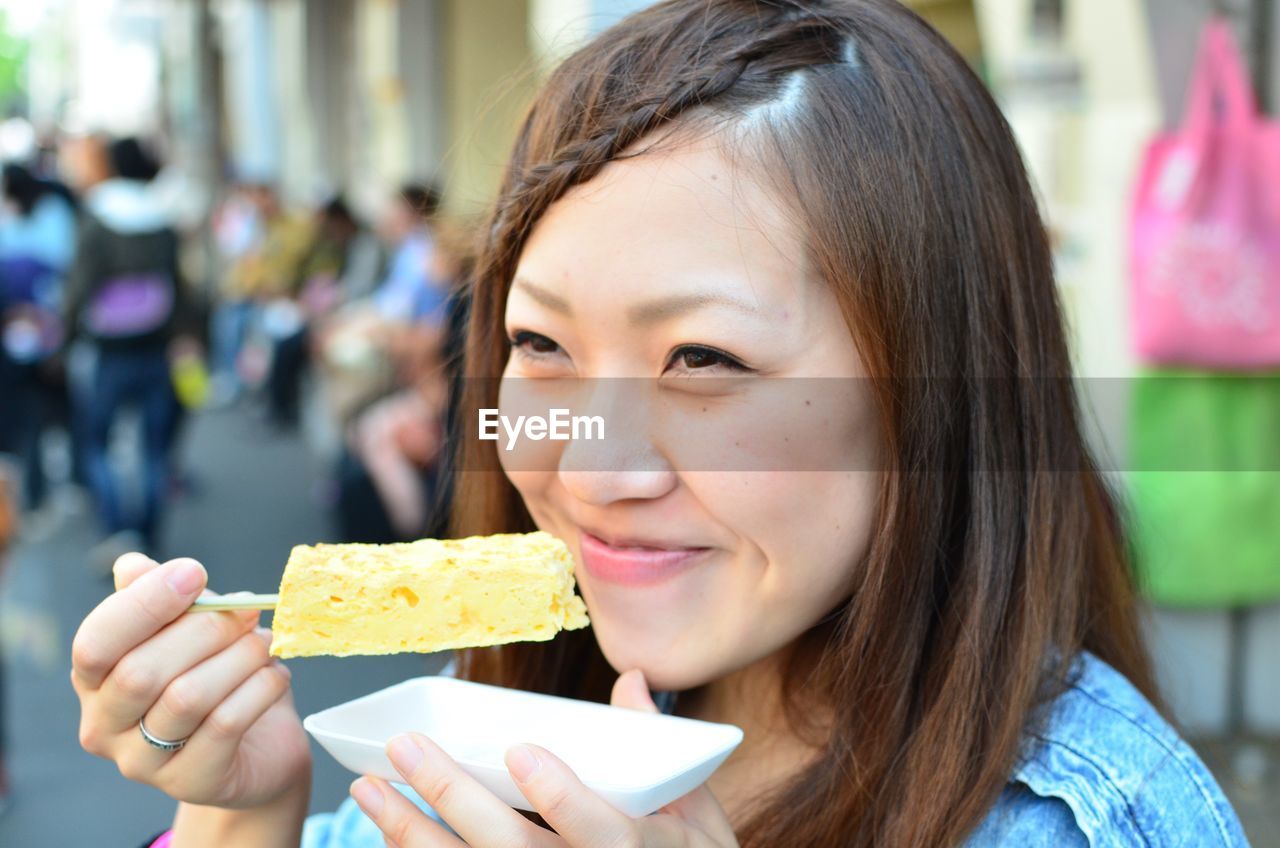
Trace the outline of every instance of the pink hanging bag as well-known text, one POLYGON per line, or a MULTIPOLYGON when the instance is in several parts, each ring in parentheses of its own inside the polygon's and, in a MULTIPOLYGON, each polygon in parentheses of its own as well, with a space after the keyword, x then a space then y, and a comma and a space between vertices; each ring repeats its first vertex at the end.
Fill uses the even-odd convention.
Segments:
POLYGON ((1130 248, 1133 344, 1140 359, 1150 364, 1183 365, 1225 369, 1254 369, 1280 366, 1280 124, 1260 119, 1242 60, 1227 22, 1213 19, 1203 30, 1182 127, 1154 138, 1145 153, 1131 215, 1130 248))

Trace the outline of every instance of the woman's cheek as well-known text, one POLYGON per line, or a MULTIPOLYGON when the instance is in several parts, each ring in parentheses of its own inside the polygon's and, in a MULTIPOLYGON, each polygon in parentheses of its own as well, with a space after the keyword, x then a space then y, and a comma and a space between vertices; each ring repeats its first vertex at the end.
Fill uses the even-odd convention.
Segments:
POLYGON ((864 471, 760 471, 756 472, 685 474, 685 478, 702 504, 715 504, 715 518, 741 539, 740 559, 742 567, 765 571, 756 575, 757 601, 765 606, 786 599, 785 605, 774 607, 772 615, 784 609, 795 609, 805 616, 829 603, 834 593, 843 597, 851 587, 869 546, 881 473, 864 471))
POLYGON ((515 378, 504 377, 500 389, 497 408, 480 410, 479 433, 482 438, 492 442, 504 470, 515 485, 520 488, 516 475, 552 472, 557 469, 566 442, 555 437, 549 425, 553 409, 564 406, 562 385, 564 381, 515 378))
POLYGON ((809 566, 806 585, 810 590, 807 600, 810 610, 816 610, 819 617, 848 596, 859 580, 875 529, 877 505, 884 474, 878 471, 833 471, 815 473, 812 489, 816 498, 807 505, 811 519, 805 531, 799 531, 805 520, 799 513, 788 518, 797 532, 792 544, 806 551, 805 561, 809 566))

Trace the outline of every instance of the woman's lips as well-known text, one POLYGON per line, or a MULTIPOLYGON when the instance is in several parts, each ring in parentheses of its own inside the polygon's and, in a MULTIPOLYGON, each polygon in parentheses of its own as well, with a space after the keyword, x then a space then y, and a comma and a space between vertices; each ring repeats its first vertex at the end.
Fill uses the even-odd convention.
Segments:
POLYGON ((580 548, 584 568, 594 578, 618 584, 633 586, 654 584, 670 578, 696 564, 709 549, 704 547, 659 547, 614 545, 584 530, 580 535, 580 548))

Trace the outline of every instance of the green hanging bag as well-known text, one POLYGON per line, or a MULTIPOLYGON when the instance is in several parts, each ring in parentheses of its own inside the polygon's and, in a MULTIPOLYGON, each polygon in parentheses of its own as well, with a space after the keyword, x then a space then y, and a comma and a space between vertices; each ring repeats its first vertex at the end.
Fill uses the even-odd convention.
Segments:
POLYGON ((1129 481, 1132 501, 1131 529, 1140 584, 1150 599, 1162 605, 1215 607, 1257 604, 1280 598, 1280 374, 1234 375, 1184 371, 1146 371, 1135 380, 1132 395, 1129 481))

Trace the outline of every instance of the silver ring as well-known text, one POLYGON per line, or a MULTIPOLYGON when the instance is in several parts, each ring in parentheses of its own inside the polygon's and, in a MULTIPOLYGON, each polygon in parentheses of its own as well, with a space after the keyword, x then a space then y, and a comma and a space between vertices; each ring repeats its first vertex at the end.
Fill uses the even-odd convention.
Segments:
POLYGON ((141 734, 147 743, 153 747, 166 752, 174 752, 183 748, 190 737, 187 737, 180 740, 172 741, 160 739, 149 732, 142 721, 140 719, 139 726, 141 734))

